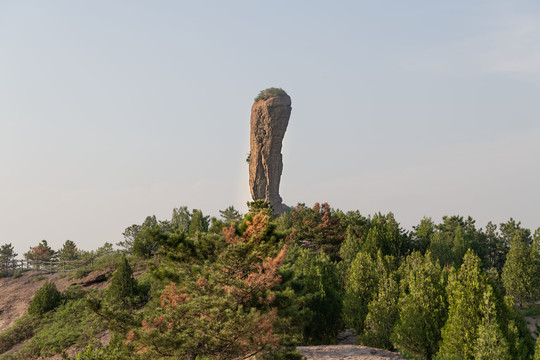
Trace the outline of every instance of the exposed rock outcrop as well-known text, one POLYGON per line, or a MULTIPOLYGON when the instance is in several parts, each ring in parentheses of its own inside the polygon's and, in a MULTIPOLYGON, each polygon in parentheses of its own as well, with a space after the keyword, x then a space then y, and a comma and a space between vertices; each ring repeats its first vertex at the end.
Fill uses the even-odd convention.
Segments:
POLYGON ((275 213, 281 213, 287 209, 279 194, 279 188, 283 165, 281 152, 283 139, 287 128, 291 111, 291 99, 283 90, 271 88, 261 92, 252 107, 250 125, 251 129, 250 138, 249 183, 253 200, 263 199, 271 205, 275 213))

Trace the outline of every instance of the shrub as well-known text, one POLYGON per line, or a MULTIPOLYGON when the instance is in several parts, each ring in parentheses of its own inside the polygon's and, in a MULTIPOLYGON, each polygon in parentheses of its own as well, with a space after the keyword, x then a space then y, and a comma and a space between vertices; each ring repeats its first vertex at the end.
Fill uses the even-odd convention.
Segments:
POLYGON ((111 281, 111 285, 109 286, 108 293, 109 296, 112 301, 117 304, 129 304, 129 300, 136 295, 138 286, 137 287, 137 282, 133 277, 133 272, 125 256, 120 263, 118 268, 113 275, 111 281))
POLYGON ((17 270, 13 273, 12 278, 14 279, 18 278, 22 276, 22 270, 17 270))
POLYGON ((56 308, 60 304, 62 300, 62 296, 57 289, 55 284, 47 281, 38 291, 31 302, 28 312, 31 314, 42 315, 56 308))
POLYGON ((271 87, 261 91, 255 99, 255 102, 262 100, 266 100, 270 98, 283 95, 287 95, 287 93, 283 90, 284 89, 271 87))

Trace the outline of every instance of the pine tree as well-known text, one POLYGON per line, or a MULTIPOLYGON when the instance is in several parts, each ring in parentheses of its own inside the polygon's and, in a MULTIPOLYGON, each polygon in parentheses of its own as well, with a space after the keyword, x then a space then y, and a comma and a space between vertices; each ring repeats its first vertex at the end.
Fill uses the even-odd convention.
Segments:
POLYGON ((343 304, 343 315, 344 321, 347 326, 355 329, 358 334, 362 333, 364 329, 364 322, 368 312, 368 306, 377 290, 378 278, 379 277, 377 264, 367 252, 360 251, 351 265, 347 274, 347 281, 345 285, 345 294, 343 304))
POLYGON ((11 243, 9 244, 5 244, 0 247, 0 264, 6 264, 10 262, 16 258, 18 254, 14 252, 14 248, 11 243))
POLYGON ((113 275, 111 280, 111 284, 108 289, 108 295, 112 304, 127 306, 131 304, 132 297, 136 295, 137 291, 137 280, 133 278, 133 272, 126 257, 123 257, 122 261, 113 275))
POLYGON ((398 316, 398 307, 397 305, 399 293, 399 284, 397 278, 396 273, 383 274, 379 283, 377 295, 373 299, 368 306, 368 313, 365 322, 365 328, 364 332, 359 339, 360 344, 373 347, 393 350, 393 346, 390 337, 398 316))
POLYGON ((440 344, 439 355, 448 356, 460 356, 467 359, 474 357, 476 341, 478 337, 478 329, 481 323, 482 319, 481 305, 483 300, 483 294, 486 288, 487 282, 486 276, 482 272, 480 266, 480 260, 470 249, 464 257, 463 262, 458 274, 454 274, 449 281, 447 293, 449 306, 448 314, 448 318, 441 331, 442 340, 440 344))
POLYGON ((58 258, 61 260, 66 261, 75 260, 79 258, 80 256, 80 252, 77 248, 76 244, 72 241, 67 239, 63 246, 58 252, 58 258))
POLYGON ((516 301, 521 304, 533 298, 533 284, 535 280, 533 277, 534 273, 533 266, 530 262, 531 253, 526 240, 519 231, 515 231, 510 244, 510 249, 507 255, 502 274, 502 280, 507 294, 513 296, 516 301))
POLYGON ((508 344, 501 330, 497 321, 497 314, 495 306, 496 302, 491 286, 488 285, 484 292, 482 305, 481 309, 483 317, 482 321, 478 329, 478 337, 475 348, 475 360, 504 360, 509 358, 509 349, 508 344))
POLYGON ((438 352, 438 344, 441 337, 441 329, 446 319, 445 291, 440 267, 436 259, 434 259, 429 251, 423 256, 417 252, 410 255, 400 267, 401 281, 401 289, 399 301, 399 319, 395 327, 391 338, 395 347, 408 352, 423 359, 431 359, 438 352))

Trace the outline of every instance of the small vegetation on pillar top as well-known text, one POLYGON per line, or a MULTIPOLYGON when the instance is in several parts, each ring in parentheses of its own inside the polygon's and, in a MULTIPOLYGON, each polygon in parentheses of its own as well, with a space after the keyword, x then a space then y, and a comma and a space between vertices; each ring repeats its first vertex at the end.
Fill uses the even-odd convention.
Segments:
POLYGON ((276 96, 287 95, 287 93, 281 88, 276 88, 272 87, 261 91, 255 99, 254 101, 256 102, 262 100, 266 100, 268 99, 276 96))

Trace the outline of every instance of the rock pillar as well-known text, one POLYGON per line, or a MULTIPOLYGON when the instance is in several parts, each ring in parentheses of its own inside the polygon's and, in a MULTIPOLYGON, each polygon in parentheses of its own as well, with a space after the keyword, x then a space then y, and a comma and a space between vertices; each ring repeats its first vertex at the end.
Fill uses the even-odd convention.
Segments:
POLYGON ((287 209, 279 194, 279 188, 283 165, 281 152, 283 139, 287 128, 291 111, 291 99, 282 89, 280 94, 267 94, 262 99, 256 100, 252 107, 250 123, 250 147, 249 180, 250 189, 253 200, 263 199, 270 203, 275 213, 281 213, 287 209))

